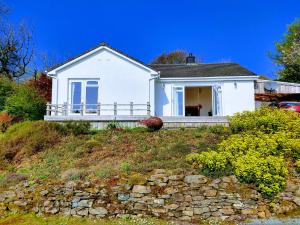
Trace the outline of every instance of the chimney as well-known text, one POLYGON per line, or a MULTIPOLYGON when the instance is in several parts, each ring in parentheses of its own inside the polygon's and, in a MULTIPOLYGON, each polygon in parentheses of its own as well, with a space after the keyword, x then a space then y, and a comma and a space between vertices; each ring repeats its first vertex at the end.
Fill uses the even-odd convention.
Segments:
POLYGON ((196 62, 196 57, 192 55, 194 54, 190 53, 189 54, 186 58, 186 64, 195 64, 196 62))

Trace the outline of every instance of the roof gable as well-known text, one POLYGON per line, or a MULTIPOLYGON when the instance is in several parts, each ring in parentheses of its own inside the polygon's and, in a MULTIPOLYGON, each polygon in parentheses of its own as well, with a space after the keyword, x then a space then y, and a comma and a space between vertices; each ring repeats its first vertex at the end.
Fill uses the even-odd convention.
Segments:
POLYGON ((51 76, 56 75, 57 71, 58 71, 81 60, 103 49, 105 49, 114 53, 118 55, 123 58, 124 58, 133 63, 149 71, 150 73, 155 75, 159 73, 154 69, 140 61, 112 47, 105 43, 102 43, 97 46, 82 53, 68 60, 61 64, 55 66, 49 69, 51 70, 45 72, 49 75, 51 76))

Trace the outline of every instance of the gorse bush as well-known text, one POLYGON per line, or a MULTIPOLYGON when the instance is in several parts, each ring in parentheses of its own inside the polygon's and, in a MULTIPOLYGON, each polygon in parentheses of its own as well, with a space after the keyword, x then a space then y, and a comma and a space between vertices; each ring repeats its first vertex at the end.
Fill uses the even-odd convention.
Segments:
POLYGON ((213 150, 208 149, 204 152, 192 154, 187 157, 187 160, 200 168, 202 172, 213 176, 231 173, 235 174, 240 181, 248 183, 254 183, 262 194, 267 197, 272 197, 284 189, 288 173, 286 159, 299 160, 300 156, 300 128, 299 130, 300 119, 299 114, 285 110, 262 108, 254 112, 239 113, 230 118, 230 126, 234 134, 230 136, 217 145, 217 147, 213 150))
POLYGON ((233 133, 245 132, 250 131, 260 130, 267 133, 274 132, 282 129, 288 123, 292 120, 298 120, 300 116, 296 113, 291 111, 279 109, 273 109, 265 107, 262 107, 253 112, 248 112, 238 113, 233 116, 229 118, 230 126, 233 133))
POLYGON ((0 132, 5 132, 8 128, 11 124, 12 125, 14 118, 15 117, 11 116, 6 112, 0 112, 0 132))
POLYGON ((88 134, 90 132, 91 124, 88 122, 78 121, 80 122, 71 121, 69 122, 67 122, 60 124, 60 129, 67 134, 72 134, 76 136, 79 135, 84 134, 88 134))
POLYGON ((299 173, 300 173, 300 159, 295 162, 296 171, 299 173))
POLYGON ((7 131, 0 136, 0 161, 10 161, 14 160, 16 161, 20 160, 24 156, 29 156, 42 151, 53 146, 58 143, 62 136, 61 128, 58 124, 49 122, 41 121, 37 121, 33 122, 29 121, 24 121, 26 122, 21 122, 9 127, 7 131))

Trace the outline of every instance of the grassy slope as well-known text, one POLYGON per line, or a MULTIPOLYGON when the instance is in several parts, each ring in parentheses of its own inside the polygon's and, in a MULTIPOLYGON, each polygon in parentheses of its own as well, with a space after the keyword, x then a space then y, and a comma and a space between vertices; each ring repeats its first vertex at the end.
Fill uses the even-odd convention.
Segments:
MULTIPOLYGON (((221 139, 224 135, 218 134, 210 129, 190 129, 162 130, 158 132, 149 132, 140 129, 136 130, 123 130, 117 131, 107 130, 99 131, 93 134, 82 135, 78 136, 68 135, 58 138, 55 130, 42 128, 46 124, 38 124, 41 129, 36 129, 39 135, 31 134, 28 137, 18 138, 18 134, 8 134, 3 139, 11 141, 4 144, 3 149, 7 150, 9 145, 13 149, 18 149, 17 153, 12 160, 3 167, 2 176, 2 183, 9 183, 4 178, 8 173, 27 174, 30 179, 49 179, 53 180, 63 178, 69 180, 80 179, 84 177, 87 179, 101 179, 121 174, 144 173, 148 172, 154 169, 161 168, 171 170, 175 172, 179 170, 191 170, 191 166, 187 164, 185 159, 186 155, 193 151, 197 151, 205 149, 209 147, 213 148, 221 139), (46 141, 43 139, 44 135, 48 137, 46 141), (46 133, 42 132, 47 129, 46 133), (44 145, 47 140, 48 144, 44 145)), ((28 133, 23 132, 21 136, 28 133)), ((0 184, 1 182, 1 171, 0 173, 0 184)), ((32 125, 36 128, 36 123, 32 125)), ((28 130, 32 130, 29 126, 28 130)))
POLYGON ((97 220, 85 218, 67 217, 52 216, 50 217, 39 217, 33 214, 28 214, 20 215, 11 215, 5 218, 0 219, 0 225, 14 225, 12 224, 21 225, 77 225, 165 225, 172 224, 161 220, 153 219, 116 219, 106 220, 102 219, 102 220, 97 219, 97 220))

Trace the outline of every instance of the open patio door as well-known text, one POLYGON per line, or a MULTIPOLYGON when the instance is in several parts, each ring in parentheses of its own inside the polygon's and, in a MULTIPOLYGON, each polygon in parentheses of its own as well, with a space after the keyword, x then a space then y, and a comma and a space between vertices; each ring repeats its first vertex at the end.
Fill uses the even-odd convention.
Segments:
POLYGON ((184 87, 182 86, 175 86, 177 87, 173 87, 173 99, 172 103, 173 107, 173 116, 183 116, 185 115, 185 111, 184 107, 185 103, 184 104, 185 94, 184 87))
POLYGON ((222 100, 221 96, 222 92, 221 91, 221 86, 217 85, 216 85, 212 87, 212 91, 213 95, 212 93, 213 103, 213 116, 221 116, 222 114, 222 105, 221 98, 222 100))

